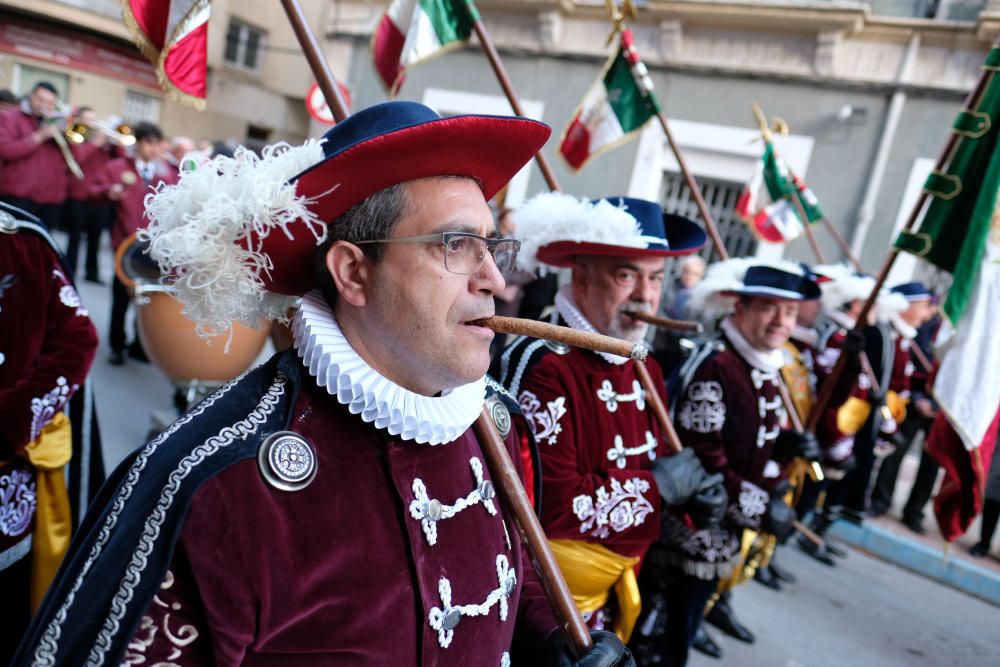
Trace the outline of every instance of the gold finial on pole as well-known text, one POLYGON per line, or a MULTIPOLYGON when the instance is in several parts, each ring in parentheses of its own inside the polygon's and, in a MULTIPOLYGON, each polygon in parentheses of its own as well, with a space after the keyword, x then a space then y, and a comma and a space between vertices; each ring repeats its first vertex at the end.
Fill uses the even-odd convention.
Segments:
POLYGON ((626 19, 635 20, 637 17, 637 10, 632 0, 624 0, 620 8, 616 0, 604 0, 613 24, 606 43, 606 47, 610 45, 618 34, 623 31, 626 19))

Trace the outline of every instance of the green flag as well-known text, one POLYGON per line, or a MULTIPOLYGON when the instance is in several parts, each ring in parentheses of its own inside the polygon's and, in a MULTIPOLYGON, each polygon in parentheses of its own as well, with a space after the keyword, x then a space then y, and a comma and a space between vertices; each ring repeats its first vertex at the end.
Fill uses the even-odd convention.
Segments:
POLYGON ((963 109, 954 122, 952 131, 960 135, 959 144, 946 170, 932 172, 925 183, 924 190, 932 199, 918 231, 901 233, 895 244, 898 249, 915 255, 952 274, 953 281, 942 310, 952 323, 957 324, 968 304, 980 270, 992 219, 997 210, 997 199, 1000 192, 1000 153, 997 149, 1000 135, 1000 83, 995 79, 1000 63, 1000 48, 992 48, 983 67, 989 79, 975 109, 963 109))

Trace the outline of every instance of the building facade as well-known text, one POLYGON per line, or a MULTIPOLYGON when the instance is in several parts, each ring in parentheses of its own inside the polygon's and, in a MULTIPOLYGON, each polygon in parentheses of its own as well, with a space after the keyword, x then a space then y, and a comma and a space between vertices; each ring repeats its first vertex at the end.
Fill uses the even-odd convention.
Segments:
MULTIPOLYGON (((67 104, 93 106, 101 118, 119 117, 131 123, 144 119, 159 124, 168 136, 180 135, 256 145, 283 140, 301 143, 310 133, 310 120, 303 101, 313 78, 280 4, 269 0, 213 0, 208 39, 208 92, 206 110, 201 112, 174 102, 159 88, 154 70, 133 45, 122 19, 120 0, 4 0, 0 2, 0 86, 22 95, 41 79, 53 82, 67 104)), ((309 21, 316 26, 324 24, 328 0, 299 0, 309 21)))
MULTIPOLYGON (((774 142, 787 161, 813 188, 827 214, 869 270, 876 270, 945 142, 952 121, 978 77, 982 63, 1000 28, 1000 3, 962 0, 789 1, 692 0, 675 2, 650 1, 639 3, 639 17, 631 22, 639 48, 687 163, 698 180, 733 254, 781 255, 813 262, 809 246, 803 238, 783 247, 757 242, 731 215, 735 200, 763 149, 750 104, 756 100, 767 115, 783 117, 791 131, 774 142)), ((557 157, 558 138, 613 47, 607 45, 610 23, 603 0, 480 0, 476 3, 528 114, 552 125, 555 136, 545 148, 563 190, 583 196, 624 194, 661 200, 668 209, 698 217, 659 124, 650 124, 638 140, 595 158, 575 174, 557 157)), ((475 39, 471 45, 411 69, 398 97, 423 101, 445 113, 510 113, 510 109, 475 39)), ((326 26, 328 56, 361 107, 387 99, 371 64, 369 37, 386 3, 345 0, 333 3, 326 26)), ((510 186, 508 205, 547 187, 536 167, 531 166, 510 186)), ((830 235, 820 227, 815 230, 828 261, 844 257, 830 235)), ((904 278, 913 272, 913 261, 903 259, 894 277, 904 278)))

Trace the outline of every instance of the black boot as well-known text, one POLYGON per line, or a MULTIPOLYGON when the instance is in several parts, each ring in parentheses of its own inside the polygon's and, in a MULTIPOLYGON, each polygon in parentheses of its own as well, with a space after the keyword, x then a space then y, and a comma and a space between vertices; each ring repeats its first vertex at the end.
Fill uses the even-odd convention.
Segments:
POLYGON ((775 578, 782 582, 789 584, 794 584, 797 579, 791 572, 784 569, 783 567, 779 566, 776 560, 776 555, 772 555, 771 561, 768 567, 775 578))
POLYGON ((782 586, 779 580, 769 566, 765 567, 758 567, 754 574, 754 580, 771 589, 777 591, 782 591, 782 586))
POLYGON ((797 540, 798 545, 803 552, 824 564, 831 567, 835 566, 835 562, 829 552, 825 544, 817 545, 803 536, 800 535, 797 540))
POLYGON ((848 554, 846 550, 838 545, 831 539, 827 538, 825 541, 825 546, 827 553, 838 558, 846 558, 848 554))
POLYGON ((722 648, 712 636, 707 631, 703 622, 699 627, 692 642, 692 648, 712 658, 721 659, 723 655, 722 648))
POLYGON ((747 643, 754 643, 755 637, 752 632, 736 619, 734 612, 729 603, 730 597, 730 591, 721 595, 704 619, 710 623, 732 637, 747 643))

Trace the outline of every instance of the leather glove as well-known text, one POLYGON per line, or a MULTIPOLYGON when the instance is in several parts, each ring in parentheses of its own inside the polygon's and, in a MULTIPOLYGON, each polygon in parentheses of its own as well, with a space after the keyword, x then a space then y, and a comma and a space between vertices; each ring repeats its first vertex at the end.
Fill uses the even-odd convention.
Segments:
POLYGON ((775 442, 772 458, 780 464, 786 464, 796 457, 800 457, 810 461, 818 461, 821 457, 821 452, 818 441, 813 433, 806 431, 785 430, 780 432, 775 442))
POLYGON ((720 473, 715 473, 704 478, 697 491, 684 506, 685 511, 691 519, 697 529, 702 530, 719 525, 724 516, 728 503, 728 495, 724 485, 724 476, 720 473))
POLYGON ((796 520, 796 515, 793 509, 779 497, 772 497, 768 503, 767 509, 762 522, 761 530, 776 536, 780 544, 783 543, 791 533, 793 529, 792 523, 796 520))
POLYGON ((656 482, 660 494, 665 504, 669 506, 678 506, 685 505, 699 490, 707 474, 699 460, 692 449, 688 448, 672 456, 658 458, 652 462, 651 472, 656 482))
POLYGON ((576 659, 570 646, 568 638, 562 630, 556 630, 550 634, 546 641, 545 648, 545 660, 543 664, 549 667, 637 667, 630 651, 613 632, 602 631, 590 631, 593 646, 590 651, 576 659))
POLYGON ((866 340, 864 332, 856 329, 852 329, 847 332, 841 347, 846 351, 855 355, 865 350, 866 346, 866 340))

